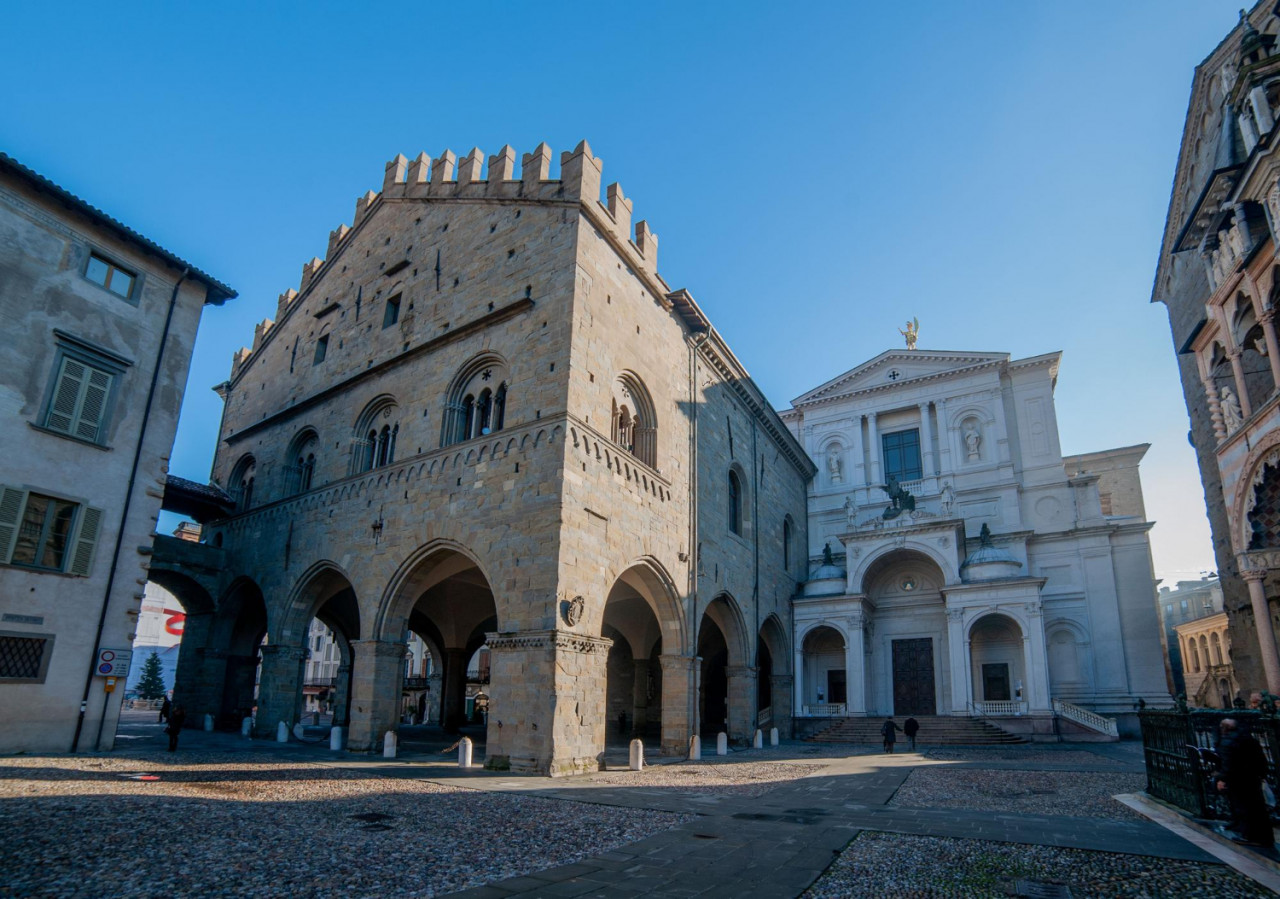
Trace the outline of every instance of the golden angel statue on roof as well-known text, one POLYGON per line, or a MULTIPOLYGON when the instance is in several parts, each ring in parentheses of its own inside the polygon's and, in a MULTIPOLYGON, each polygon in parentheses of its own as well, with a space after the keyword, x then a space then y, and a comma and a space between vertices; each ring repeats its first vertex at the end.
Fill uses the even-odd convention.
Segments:
POLYGON ((918 318, 914 318, 907 322, 905 330, 899 329, 900 333, 904 336, 906 343, 906 348, 915 351, 919 332, 919 327, 918 318))

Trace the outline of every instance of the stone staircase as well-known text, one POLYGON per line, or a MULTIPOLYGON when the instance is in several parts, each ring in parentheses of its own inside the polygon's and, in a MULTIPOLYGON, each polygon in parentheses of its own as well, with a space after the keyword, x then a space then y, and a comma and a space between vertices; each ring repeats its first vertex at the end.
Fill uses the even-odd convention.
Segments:
MULTIPOLYGON (((917 736, 917 746, 958 745, 998 745, 1027 743, 1023 737, 1009 733, 983 720, 969 717, 935 716, 915 716, 921 728, 917 736)), ((881 744, 883 740, 879 730, 885 721, 882 717, 835 719, 831 726, 817 732, 807 739, 812 742, 881 744)), ((898 746, 902 746, 906 740, 905 734, 897 733, 898 746)), ((905 718, 895 717, 894 722, 901 728, 905 718)))

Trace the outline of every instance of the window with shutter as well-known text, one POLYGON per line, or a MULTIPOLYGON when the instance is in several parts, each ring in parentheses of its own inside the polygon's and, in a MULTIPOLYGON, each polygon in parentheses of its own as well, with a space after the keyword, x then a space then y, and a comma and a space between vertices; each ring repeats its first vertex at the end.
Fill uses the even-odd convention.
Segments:
POLYGON ((16 488, 5 486, 0 488, 0 562, 8 563, 11 557, 25 501, 26 491, 16 488))
POLYGON ((48 430, 91 443, 101 444, 105 442, 116 379, 133 363, 102 347, 96 346, 55 328, 54 335, 59 347, 53 370, 53 378, 43 419, 34 423, 48 430))
POLYGON ((87 576, 91 568, 104 514, 102 510, 55 497, 25 491, 14 487, 0 486, 0 562, 23 567, 87 576))

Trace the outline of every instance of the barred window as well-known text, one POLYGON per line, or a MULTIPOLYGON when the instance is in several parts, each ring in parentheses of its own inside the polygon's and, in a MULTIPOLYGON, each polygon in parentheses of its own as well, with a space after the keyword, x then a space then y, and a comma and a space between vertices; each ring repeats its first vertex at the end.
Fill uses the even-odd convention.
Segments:
POLYGON ((52 638, 44 636, 33 636, 8 633, 0 635, 0 682, 43 682, 51 650, 52 638))

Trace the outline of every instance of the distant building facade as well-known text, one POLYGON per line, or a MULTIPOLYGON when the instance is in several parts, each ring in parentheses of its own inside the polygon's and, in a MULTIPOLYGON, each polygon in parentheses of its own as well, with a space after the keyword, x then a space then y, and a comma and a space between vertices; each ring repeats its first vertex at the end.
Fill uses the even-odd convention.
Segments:
POLYGON ((1280 693, 1280 661, 1275 636, 1280 617, 1280 430, 1280 348, 1275 321, 1280 288, 1276 235, 1280 232, 1280 174, 1276 122, 1280 109, 1280 56, 1275 51, 1280 22, 1273 3, 1258 2, 1195 71, 1152 297, 1167 308, 1204 491, 1229 628, 1235 677, 1241 690, 1280 693))
POLYGON ((1192 581, 1179 581, 1172 587, 1163 584, 1160 588, 1157 602, 1166 648, 1169 679, 1172 692, 1190 697, 1185 676, 1189 664, 1176 630, 1179 625, 1224 612, 1224 603, 1221 584, 1217 576, 1213 575, 1192 581))
POLYGON ((0 346, 0 654, 0 752, 110 749, 127 675, 122 671, 110 693, 95 661, 101 650, 129 650, 143 593, 152 533, 202 307, 236 296, 229 288, 8 157, 0 154, 0 321, 8 338, 0 346))
POLYGON ((795 714, 800 717, 879 715, 969 715, 998 719, 1005 728, 1045 737, 1054 734, 1054 715, 1078 709, 1120 719, 1122 731, 1134 733, 1137 703, 1168 703, 1148 534, 1138 470, 1146 445, 1066 457, 1061 454, 1054 400, 1059 354, 1014 360, 1006 354, 907 349, 886 352, 796 399, 783 417, 820 469, 811 486, 808 553, 817 570, 794 602, 795 714))

